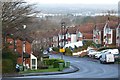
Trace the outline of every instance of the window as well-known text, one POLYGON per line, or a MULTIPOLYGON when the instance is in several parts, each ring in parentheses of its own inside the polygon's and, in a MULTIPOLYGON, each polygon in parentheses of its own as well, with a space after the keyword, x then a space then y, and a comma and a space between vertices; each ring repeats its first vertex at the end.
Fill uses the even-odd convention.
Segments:
POLYGON ((32 59, 32 65, 35 65, 35 59, 32 59))

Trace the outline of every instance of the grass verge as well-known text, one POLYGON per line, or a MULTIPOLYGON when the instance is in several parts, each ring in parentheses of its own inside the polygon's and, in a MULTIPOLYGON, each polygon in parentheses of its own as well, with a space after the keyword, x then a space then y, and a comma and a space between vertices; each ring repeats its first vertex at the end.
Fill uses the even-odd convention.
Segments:
POLYGON ((48 69, 44 69, 32 70, 28 70, 19 72, 20 74, 29 73, 34 73, 47 72, 56 72, 60 69, 58 68, 52 68, 48 69))

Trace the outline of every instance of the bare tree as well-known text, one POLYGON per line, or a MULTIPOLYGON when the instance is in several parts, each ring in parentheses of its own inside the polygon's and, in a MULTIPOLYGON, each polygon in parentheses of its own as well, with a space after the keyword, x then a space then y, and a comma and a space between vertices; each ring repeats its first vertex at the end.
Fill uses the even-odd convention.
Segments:
POLYGON ((18 0, 20 1, 12 2, 2 2, 2 31, 4 36, 2 37, 5 37, 7 32, 14 28, 14 30, 18 30, 23 28, 23 25, 31 23, 31 19, 33 15, 34 16, 38 13, 40 12, 38 10, 37 12, 34 8, 34 4, 28 4, 25 2, 18 0))

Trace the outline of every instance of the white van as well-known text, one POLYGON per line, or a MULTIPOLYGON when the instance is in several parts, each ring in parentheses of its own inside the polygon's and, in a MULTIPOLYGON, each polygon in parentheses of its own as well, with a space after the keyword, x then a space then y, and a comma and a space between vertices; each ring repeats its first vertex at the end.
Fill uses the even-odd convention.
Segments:
POLYGON ((114 63, 115 61, 114 54, 113 54, 110 52, 106 52, 106 53, 101 55, 103 56, 100 58, 100 63, 114 63))
POLYGON ((95 56, 96 59, 99 59, 103 56, 101 55, 109 51, 108 49, 104 50, 103 50, 97 54, 95 56))

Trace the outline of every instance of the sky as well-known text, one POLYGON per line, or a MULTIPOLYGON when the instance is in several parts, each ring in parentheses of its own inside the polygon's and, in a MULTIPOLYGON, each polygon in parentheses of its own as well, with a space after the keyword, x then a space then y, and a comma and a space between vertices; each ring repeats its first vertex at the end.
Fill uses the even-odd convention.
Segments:
POLYGON ((44 4, 118 4, 118 3, 120 0, 24 0, 30 3, 44 4))

